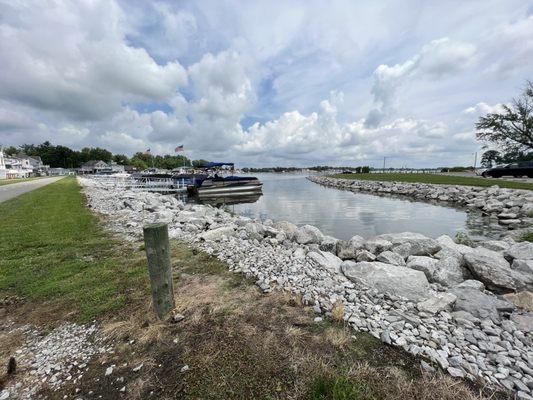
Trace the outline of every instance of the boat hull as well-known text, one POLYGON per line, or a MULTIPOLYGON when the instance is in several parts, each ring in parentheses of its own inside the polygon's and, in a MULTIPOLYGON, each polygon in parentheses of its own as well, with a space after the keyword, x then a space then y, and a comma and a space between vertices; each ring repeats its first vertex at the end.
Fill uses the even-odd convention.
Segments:
POLYGON ((223 194, 227 193, 250 192, 254 192, 254 193, 262 191, 262 184, 258 183, 252 184, 248 183, 241 185, 216 186, 205 187, 201 187, 197 188, 197 192, 199 196, 203 196, 223 194))

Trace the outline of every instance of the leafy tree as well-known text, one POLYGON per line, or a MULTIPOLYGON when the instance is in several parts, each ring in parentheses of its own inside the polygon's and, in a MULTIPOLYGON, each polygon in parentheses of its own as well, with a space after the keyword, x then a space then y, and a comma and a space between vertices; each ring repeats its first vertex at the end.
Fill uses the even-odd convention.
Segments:
POLYGON ((10 156, 15 154, 19 151, 13 146, 11 146, 4 149, 4 154, 9 155, 11 155, 10 156))
POLYGON ((491 142, 501 147, 507 152, 527 152, 533 150, 533 81, 528 81, 520 97, 513 99, 512 104, 503 106, 503 113, 490 113, 480 118, 476 124, 476 135, 479 140, 491 142))
POLYGON ((121 165, 128 165, 130 164, 130 160, 126 155, 120 154, 115 154, 113 157, 113 161, 121 165))
POLYGON ((139 172, 148 168, 148 165, 142 160, 138 158, 132 158, 131 161, 131 165, 133 165, 139 172))
POLYGON ((493 150, 489 150, 485 152, 484 152, 481 158, 481 165, 486 168, 490 168, 494 165, 492 164, 497 164, 502 162, 502 156, 499 151, 493 150))

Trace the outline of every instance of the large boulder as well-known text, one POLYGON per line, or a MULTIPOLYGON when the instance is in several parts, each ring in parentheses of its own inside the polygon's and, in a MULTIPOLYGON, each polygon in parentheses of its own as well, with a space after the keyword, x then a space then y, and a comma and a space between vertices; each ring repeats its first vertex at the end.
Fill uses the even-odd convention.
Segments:
POLYGON ((481 243, 480 245, 485 248, 494 251, 503 251, 509 249, 510 245, 508 242, 500 240, 492 240, 490 241, 486 241, 481 243))
POLYGON ((516 259, 523 260, 533 260, 533 243, 527 242, 521 242, 512 246, 504 252, 505 259, 511 260, 516 259))
POLYGON ((319 229, 313 226, 309 225, 305 225, 299 228, 298 228, 295 235, 295 239, 297 243, 302 244, 320 244, 324 238, 324 236, 319 229))
POLYGON ((320 250, 329 252, 335 254, 336 254, 336 250, 337 244, 339 241, 339 239, 329 236, 326 235, 322 241, 319 246, 320 250))
POLYGON ((404 258, 400 255, 396 253, 389 250, 380 253, 375 260, 389 264, 403 266, 406 264, 404 258))
POLYGON ((401 233, 385 234, 377 236, 376 239, 381 239, 389 241, 394 245, 400 245, 408 242, 411 246, 409 251, 409 255, 433 255, 441 249, 441 245, 435 240, 418 233, 406 232, 401 233))
POLYGON ((532 332, 533 330, 533 313, 527 313, 523 314, 513 314, 511 315, 511 319, 516 325, 518 329, 524 332, 532 332))
POLYGON ((430 257, 424 256, 410 256, 407 260, 407 267, 416 270, 423 272, 428 280, 432 280, 437 268, 438 260, 430 257))
POLYGON ((501 300, 494 296, 491 296, 473 288, 463 287, 455 287, 450 290, 457 298, 454 307, 454 311, 465 311, 480 319, 484 319, 489 318, 495 322, 501 321, 500 312, 510 312, 514 310, 514 305, 506 301, 501 300))
POLYGON ((447 293, 438 294, 427 299, 417 304, 417 308, 421 311, 430 313, 435 314, 441 311, 449 311, 456 300, 457 296, 452 293, 446 292, 447 293))
POLYGON ((475 249, 469 246, 461 244, 455 243, 455 242, 452 238, 447 235, 442 235, 435 240, 441 245, 443 249, 446 248, 450 249, 462 255, 473 252, 475 249))
POLYGON ((504 298, 518 307, 522 308, 528 311, 533 312, 533 293, 529 291, 524 291, 517 293, 511 293, 503 295, 504 298))
POLYGON ((365 241, 361 236, 355 235, 348 241, 338 240, 336 248, 336 252, 338 257, 344 260, 349 259, 355 259, 358 251, 362 249, 365 241))
POLYGON ((500 253, 484 249, 476 249, 476 252, 467 253, 464 257, 466 265, 474 277, 476 279, 484 283, 490 290, 500 293, 505 293, 517 290, 517 283, 509 264, 500 253))
POLYGON ((329 252, 323 251, 318 250, 318 251, 313 250, 308 253, 307 256, 314 261, 320 266, 325 269, 331 272, 336 273, 340 272, 340 268, 342 260, 333 254, 329 252))
POLYGON ((533 275, 533 260, 524 260, 514 259, 511 266, 512 269, 524 274, 533 275))
POLYGON ((225 237, 234 236, 235 232, 234 228, 230 226, 225 226, 217 228, 202 233, 198 235, 199 239, 207 241, 220 241, 225 237))
POLYGON ((253 239, 261 241, 263 238, 265 234, 265 228, 262 224, 254 222, 250 222, 245 225, 245 230, 249 238, 253 240, 253 239))
POLYGON ((434 282, 440 283, 441 285, 448 286, 453 286, 460 283, 464 281, 464 270, 462 266, 462 260, 455 257, 446 257, 438 260, 436 264, 436 268, 432 278, 434 282))
POLYGON ((364 248, 368 251, 376 255, 384 251, 388 250, 392 247, 392 243, 389 241, 384 239, 378 238, 372 238, 374 239, 367 240, 364 244, 364 248))
POLYGON ((287 239, 292 241, 296 235, 298 228, 296 225, 287 221, 279 221, 274 223, 274 228, 275 228, 285 233, 285 235, 287 239))
POLYGON ((400 296, 415 301, 420 301, 429 297, 429 284, 423 272, 400 266, 395 266, 379 262, 362 262, 344 261, 341 266, 342 271, 347 278, 355 282, 359 282, 385 293, 392 295, 400 296))

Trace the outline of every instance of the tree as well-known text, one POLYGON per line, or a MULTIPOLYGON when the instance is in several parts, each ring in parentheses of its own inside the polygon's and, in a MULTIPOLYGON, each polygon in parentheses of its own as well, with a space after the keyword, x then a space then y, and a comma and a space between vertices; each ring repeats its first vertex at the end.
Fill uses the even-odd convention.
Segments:
POLYGON ((115 154, 113 157, 113 161, 121 165, 126 165, 130 164, 130 160, 129 159, 126 155, 120 154, 115 154))
POLYGON ((6 148, 5 147, 4 152, 5 154, 11 156, 17 153, 18 152, 16 148, 13 146, 11 146, 6 148))
POLYGON ((502 161, 502 156, 499 151, 493 150, 489 150, 485 152, 484 152, 481 158, 481 165, 486 168, 491 168, 493 164, 501 163, 502 161))
POLYGON ((533 150, 533 81, 527 81, 526 85, 521 95, 513 100, 511 106, 503 105, 503 113, 490 113, 480 118, 476 124, 476 137, 480 140, 491 142, 499 146, 506 152, 527 152, 533 150))
POLYGON ((131 161, 131 165, 133 165, 138 171, 142 171, 147 169, 148 167, 148 165, 142 160, 138 158, 132 158, 131 161))

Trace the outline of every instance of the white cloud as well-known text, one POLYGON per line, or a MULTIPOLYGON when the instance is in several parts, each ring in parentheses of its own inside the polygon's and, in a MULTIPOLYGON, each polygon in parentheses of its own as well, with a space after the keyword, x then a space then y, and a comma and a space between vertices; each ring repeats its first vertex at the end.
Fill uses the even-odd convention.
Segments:
POLYGON ((424 45, 419 53, 403 63, 391 66, 384 64, 378 66, 374 72, 374 84, 372 88, 374 100, 378 107, 370 111, 366 119, 366 125, 375 127, 386 117, 392 113, 396 106, 398 89, 410 79, 441 78, 458 72, 473 64, 476 48, 471 44, 452 41, 448 38, 441 38, 424 45))
POLYGON ((177 88, 188 83, 185 69, 176 61, 159 66, 144 49, 126 45, 121 28, 121 22, 124 17, 121 9, 112 1, 89 2, 81 4, 49 2, 37 2, 0 4, 1 13, 18 16, 12 20, 3 17, 0 27, 0 52, 2 59, 0 66, 0 94, 2 98, 40 109, 57 113, 61 116, 95 120, 111 115, 120 109, 122 103, 129 101, 163 101, 169 98, 177 88))

